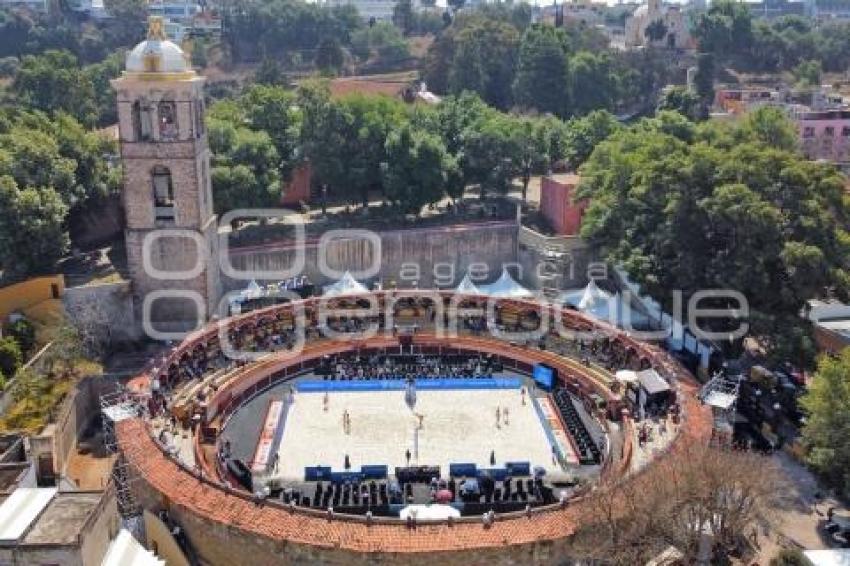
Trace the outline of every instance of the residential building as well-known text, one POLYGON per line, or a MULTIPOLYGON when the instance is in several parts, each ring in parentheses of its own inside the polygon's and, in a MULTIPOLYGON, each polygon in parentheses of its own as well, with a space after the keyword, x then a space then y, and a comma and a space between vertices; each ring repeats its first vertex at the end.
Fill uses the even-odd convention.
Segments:
POLYGON ((35 12, 47 13, 50 8, 50 0, 0 0, 0 8, 25 8, 35 12))
MULTIPOLYGON (((329 7, 334 7, 348 5, 354 6, 358 11, 362 18, 368 21, 370 19, 392 21, 393 11, 398 0, 325 0, 325 5, 329 7)), ((413 9, 419 9, 419 1, 413 1, 413 9)))
POLYGON ((815 112, 802 112, 795 116, 799 130, 801 149, 808 159, 823 160, 845 165, 850 163, 850 110, 843 110, 830 110, 815 112))
POLYGON ((625 26, 625 43, 626 47, 664 46, 681 49, 691 48, 694 46, 685 15, 680 6, 676 5, 664 6, 660 0, 649 0, 647 4, 639 6, 632 15, 627 18, 625 26), (648 31, 653 25, 660 25, 664 33, 659 39, 651 40, 648 31))
POLYGON ((806 16, 809 11, 807 6, 807 2, 792 0, 765 0, 758 2, 748 2, 747 5, 751 13, 754 17, 767 18, 775 18, 794 15, 799 16, 806 16))
POLYGON ((83 491, 61 492, 55 488, 21 488, 15 490, 0 506, 0 564, 61 564, 65 566, 100 566, 114 535, 118 532, 120 523, 114 493, 111 489, 104 492, 91 492, 83 491))

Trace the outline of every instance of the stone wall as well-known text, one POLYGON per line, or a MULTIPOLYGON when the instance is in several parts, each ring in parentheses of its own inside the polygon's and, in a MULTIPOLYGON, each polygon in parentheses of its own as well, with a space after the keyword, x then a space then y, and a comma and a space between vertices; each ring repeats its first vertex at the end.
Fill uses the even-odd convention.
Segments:
POLYGON ((65 311, 73 324, 87 332, 91 330, 112 344, 138 339, 138 333, 133 323, 135 318, 133 300, 129 281, 120 281, 115 283, 79 286, 65 289, 63 300, 65 311))
MULTIPOLYGON (((367 279, 380 279, 386 287, 393 280, 401 287, 411 287, 416 279, 419 288, 452 287, 458 283, 471 265, 481 264, 487 283, 496 280, 505 264, 514 265, 517 255, 517 224, 513 221, 466 224, 432 228, 414 228, 381 232, 377 234, 380 240, 380 257, 375 256, 377 251, 371 243, 361 237, 331 240, 321 249, 318 241, 308 241, 305 247, 305 264, 303 272, 316 284, 325 285, 336 279, 321 272, 322 254, 329 268, 342 272, 348 270, 353 272, 366 270, 375 262, 380 263, 377 274, 367 279)), ((233 267, 240 272, 248 270, 278 271, 283 272, 296 266, 296 248, 291 242, 230 249, 229 259, 233 267)), ((223 287, 226 291, 243 289, 253 277, 247 276, 242 280, 222 275, 223 287)), ((299 272, 288 273, 287 277, 302 274, 299 272)))
MULTIPOLYGON (((569 558, 569 538, 557 540, 543 540, 527 544, 505 544, 501 546, 439 552, 383 552, 377 549, 373 552, 355 552, 340 548, 329 542, 326 546, 300 544, 257 535, 235 525, 210 520, 168 500, 142 478, 132 483, 134 493, 144 508, 150 510, 167 509, 171 519, 180 525, 201 563, 211 566, 226 566, 244 563, 246 557, 250 557, 251 566, 307 565, 344 566, 365 566, 377 564, 413 566, 432 566, 436 564, 448 566, 496 566, 563 565, 573 563, 569 558)), ((402 525, 388 529, 388 536, 406 537, 406 530, 402 525)), ((414 530, 425 531, 438 527, 421 525, 414 530)), ((328 522, 328 529, 334 530, 334 522, 328 522)), ((379 524, 374 529, 383 529, 379 524)))

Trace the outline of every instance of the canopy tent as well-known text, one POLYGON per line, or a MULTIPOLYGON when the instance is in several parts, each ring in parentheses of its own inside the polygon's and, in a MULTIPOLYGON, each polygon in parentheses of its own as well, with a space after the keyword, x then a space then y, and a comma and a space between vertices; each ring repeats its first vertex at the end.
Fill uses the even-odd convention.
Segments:
POLYGON ((483 294, 481 290, 473 283, 470 277, 469 273, 467 273, 462 280, 458 286, 455 290, 456 293, 463 294, 483 294))
POLYGON ((620 325, 625 322, 627 314, 631 326, 640 326, 649 322, 647 317, 636 310, 618 294, 612 294, 598 287, 592 278, 585 288, 571 291, 564 292, 560 298, 561 303, 568 304, 582 312, 594 318, 620 325))
POLYGON ((461 515, 460 511, 448 505, 436 504, 430 505, 409 505, 401 510, 399 517, 404 520, 410 517, 419 520, 445 520, 449 518, 459 518, 461 515))
POLYGON ((324 296, 332 296, 358 294, 368 293, 368 289, 363 285, 354 279, 350 272, 346 271, 340 280, 328 286, 324 287, 324 296))
POLYGON ((506 268, 503 268, 500 278, 492 284, 479 286, 479 288, 483 293, 494 297, 509 298, 532 297, 533 293, 514 280, 506 268))
POLYGON ((263 293, 263 291, 259 284, 256 281, 252 279, 246 288, 240 292, 240 296, 243 300, 259 298, 263 293))
POLYGON ((163 566, 167 563, 143 547, 132 535, 128 530, 122 529, 110 544, 101 564, 101 566, 163 566))

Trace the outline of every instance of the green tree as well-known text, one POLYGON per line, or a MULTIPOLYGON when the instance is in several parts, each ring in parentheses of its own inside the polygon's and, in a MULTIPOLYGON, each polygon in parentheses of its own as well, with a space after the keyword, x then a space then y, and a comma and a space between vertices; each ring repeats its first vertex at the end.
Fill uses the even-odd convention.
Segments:
POLYGON ((663 19, 657 19, 652 22, 645 28, 644 33, 645 37, 652 43, 658 43, 666 37, 668 31, 663 19))
POLYGON ((794 548, 782 548, 770 561, 768 566, 808 566, 810 563, 800 549, 794 548))
POLYGON ((20 348, 23 355, 28 356, 33 353, 36 342, 36 335, 34 326, 28 319, 20 318, 9 324, 6 329, 6 333, 16 341, 20 348))
POLYGON ((811 60, 803 61, 793 68, 792 72, 797 83, 803 86, 811 87, 814 86, 819 86, 821 83, 822 68, 819 61, 811 60))
POLYGON ((571 167, 577 168, 586 161, 595 147, 613 133, 618 130, 620 126, 615 116, 604 110, 598 110, 580 118, 573 118, 566 124, 565 141, 567 158, 571 167))
POLYGON ((657 111, 675 111, 694 121, 707 119, 707 109, 698 95, 684 87, 674 86, 666 90, 659 101, 657 111))
MULTIPOLYGON (((809 348, 808 331, 797 315, 807 299, 830 292, 843 298, 850 289, 845 259, 850 243, 845 227, 850 211, 834 168, 804 161, 801 157, 765 140, 777 137, 747 123, 719 126, 710 122, 696 127, 677 114, 662 112, 658 117, 617 132, 598 145, 581 170, 583 179, 580 195, 591 199, 583 221, 582 235, 601 248, 610 260, 622 265, 648 293, 671 309, 671 290, 682 290, 686 300, 699 289, 736 289, 746 297, 751 315, 751 333, 765 348, 804 363, 809 348)), ((737 323, 729 319, 711 324, 720 331, 738 327, 737 323)), ((733 301, 722 302, 717 308, 733 307, 733 301)), ((728 345, 736 354, 741 341, 728 345)))
POLYGON ((216 210, 220 214, 236 208, 255 207, 266 207, 274 205, 280 193, 279 157, 273 141, 265 131, 257 131, 212 118, 209 122, 210 149, 213 154, 211 176, 211 180, 216 210))
POLYGON ((92 125, 96 120, 95 94, 91 80, 79 67, 76 57, 69 52, 50 50, 39 56, 32 55, 24 57, 12 86, 12 90, 21 102, 28 107, 51 113, 62 111, 72 115, 85 124, 92 125))
POLYGON ((568 107, 566 93, 568 60, 565 48, 565 40, 562 29, 547 26, 539 26, 535 25, 528 28, 523 35, 519 52, 516 76, 513 86, 514 102, 522 108, 532 108, 542 112, 547 112, 560 116, 564 115, 568 107))
POLYGON ((570 86, 572 106, 571 110, 573 115, 581 116, 595 110, 612 110, 618 97, 616 81, 611 58, 605 54, 599 55, 583 51, 575 55, 570 61, 570 86))
POLYGON ((510 117, 500 115, 479 123, 473 128, 468 128, 464 134, 464 143, 463 166, 468 173, 468 179, 479 185, 481 199, 484 199, 489 192, 504 194, 509 191, 512 181, 520 172, 520 148, 514 131, 515 123, 510 117))
POLYGON ((111 28, 118 41, 125 45, 132 45, 139 41, 143 38, 147 11, 145 0, 104 0, 104 7, 111 17, 111 28))
POLYGON ((0 373, 7 378, 11 378, 21 366, 23 359, 21 349, 17 342, 11 337, 0 338, 0 373))
POLYGON ((707 105, 711 104, 714 98, 714 90, 713 86, 715 71, 714 55, 710 53, 700 53, 697 57, 697 61, 696 72, 693 79, 695 92, 700 98, 703 104, 707 105))
POLYGON ((806 452, 806 461, 828 486, 835 489, 845 497, 850 493, 850 444, 845 440, 850 432, 850 393, 850 349, 844 349, 836 357, 824 356, 818 360, 817 372, 801 402, 808 414, 802 432, 802 437, 806 452))
POLYGON ((441 140, 436 136, 420 131, 415 131, 407 124, 389 134, 386 143, 386 153, 387 161, 383 171, 383 184, 387 198, 407 213, 419 214, 424 205, 436 202, 441 198, 448 176, 448 172, 454 165, 441 140))
POLYGON ((408 35, 414 30, 416 23, 416 15, 414 12, 411 0, 398 0, 393 8, 392 23, 404 33, 404 35, 408 35))
POLYGON ((752 24, 752 18, 746 4, 729 0, 719 0, 713 2, 707 12, 700 14, 695 23, 694 35, 698 41, 701 51, 714 53, 718 58, 726 59, 737 53, 741 53, 750 47, 753 39, 752 24))
POLYGON ((325 74, 330 75, 334 75, 338 73, 344 65, 344 53, 339 41, 334 38, 329 37, 322 40, 319 44, 316 52, 315 63, 318 68, 325 74))
POLYGON ((20 190, 12 177, 0 177, 0 264, 4 271, 4 276, 11 278, 43 273, 53 270, 56 263, 68 249, 69 239, 63 225, 68 209, 58 193, 51 187, 28 187, 20 190))

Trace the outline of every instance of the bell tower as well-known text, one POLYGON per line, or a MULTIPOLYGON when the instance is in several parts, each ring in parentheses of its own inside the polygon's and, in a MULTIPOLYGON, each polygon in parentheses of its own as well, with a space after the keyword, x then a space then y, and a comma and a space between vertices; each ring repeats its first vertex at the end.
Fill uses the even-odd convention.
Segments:
POLYGON ((164 334, 190 330, 216 312, 220 293, 217 246, 217 223, 212 200, 207 135, 204 124, 203 78, 193 71, 187 56, 177 45, 167 40, 161 18, 151 17, 147 38, 127 55, 125 72, 111 83, 117 94, 120 147, 123 170, 123 204, 125 216, 125 243, 136 309, 147 333, 155 338, 170 338, 164 334))

